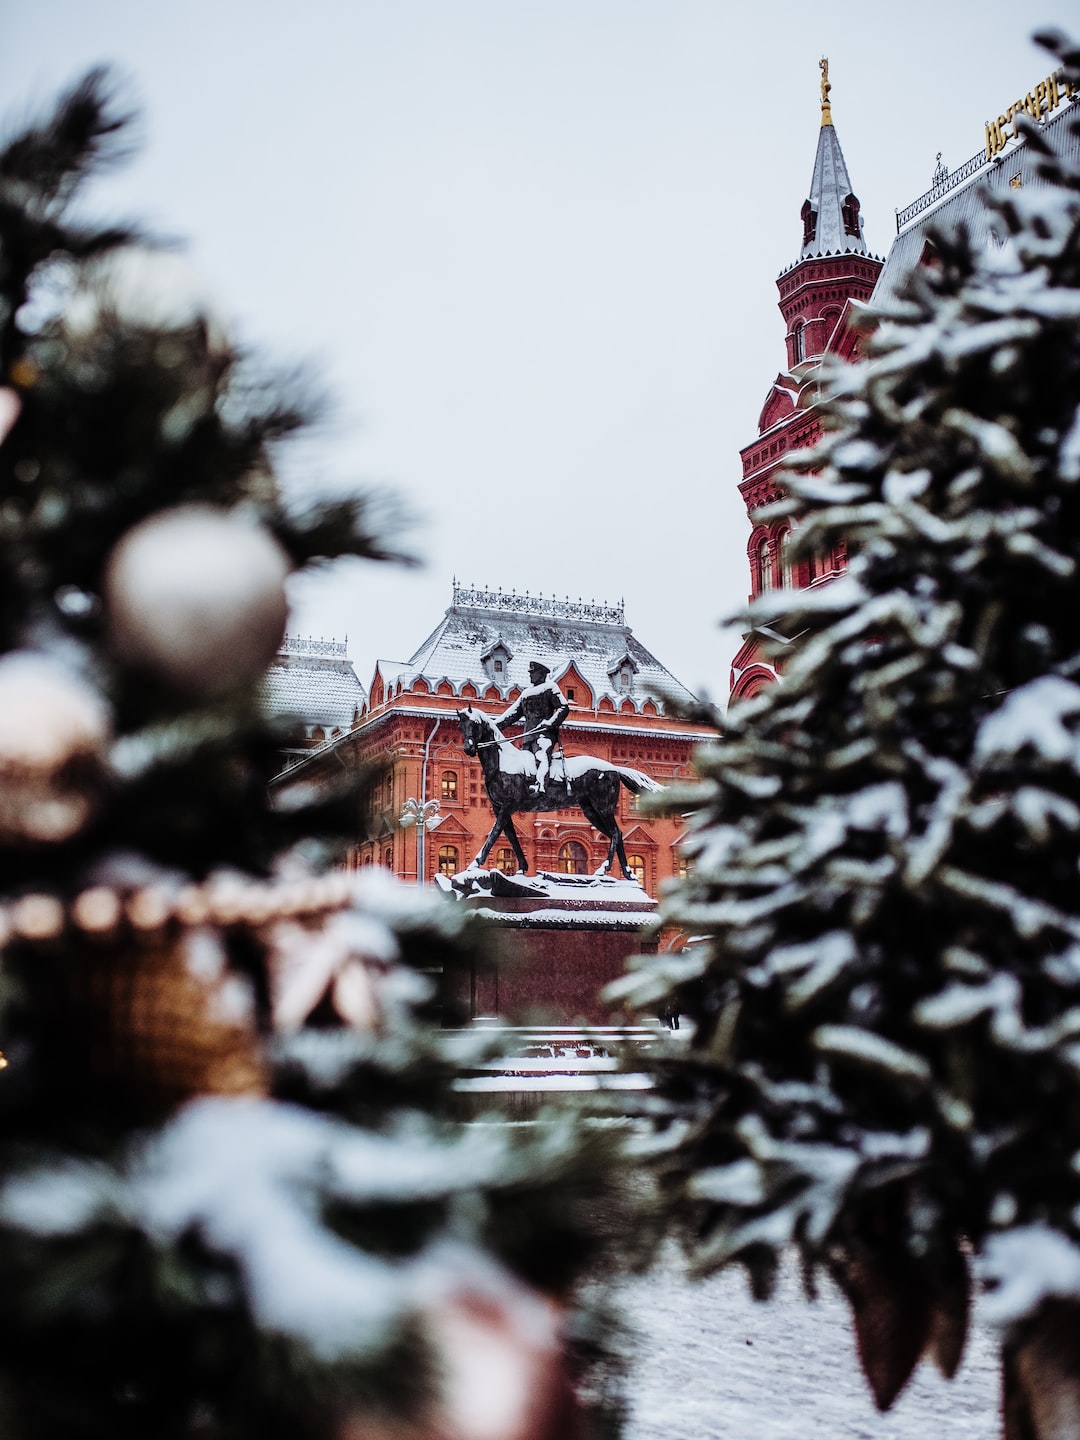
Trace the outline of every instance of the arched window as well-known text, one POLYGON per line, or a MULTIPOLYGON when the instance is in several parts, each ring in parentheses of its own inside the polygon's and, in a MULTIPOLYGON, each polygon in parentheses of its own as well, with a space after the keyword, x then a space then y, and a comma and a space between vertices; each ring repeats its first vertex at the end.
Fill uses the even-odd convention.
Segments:
POLYGON ((811 558, 811 570, 812 578, 817 579, 823 578, 830 574, 833 568, 833 559, 831 553, 822 547, 816 547, 811 558))
POLYGON ((559 873, 580 875, 588 873, 589 857, 585 846, 575 841, 567 841, 560 848, 558 859, 558 867, 559 873))
POLYGON ((459 862, 459 851, 456 846, 445 845, 440 848, 438 856, 438 869, 441 874, 451 875, 457 873, 459 862))
POLYGON ((444 770, 441 777, 441 800, 446 801, 455 801, 458 793, 458 779, 457 772, 452 770, 444 770))
POLYGON ((508 847, 501 847, 496 853, 495 867, 499 872, 511 874, 517 872, 517 863, 512 850, 508 847))
POLYGON ((791 547, 791 531, 785 528, 779 536, 780 584, 782 588, 791 588, 793 583, 791 547))
POLYGON ((679 852, 676 858, 676 873, 681 879, 685 879, 689 876, 691 868, 689 859, 683 853, 679 852))
POLYGON ((644 886, 645 882, 645 862, 643 857, 639 854, 630 854, 628 857, 628 867, 633 877, 639 885, 644 886))
POLYGON ((805 359, 805 347, 804 322, 800 320, 795 324, 792 334, 792 341, 793 363, 799 363, 805 359))
POLYGON ((771 542, 767 539, 761 542, 759 553, 760 592, 764 593, 771 590, 774 584, 773 573, 773 548, 771 542))
POLYGON ((386 869, 393 869, 393 851, 391 847, 387 847, 383 853, 383 863, 386 869))

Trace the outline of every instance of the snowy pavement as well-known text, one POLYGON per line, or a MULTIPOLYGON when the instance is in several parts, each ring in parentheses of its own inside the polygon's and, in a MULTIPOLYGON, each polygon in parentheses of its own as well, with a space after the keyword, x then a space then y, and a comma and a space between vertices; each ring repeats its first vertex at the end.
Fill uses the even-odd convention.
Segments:
POLYGON ((741 1272, 736 1269, 704 1282, 686 1281, 673 1252, 658 1270, 624 1287, 627 1316, 642 1338, 629 1378, 631 1409, 624 1440, 805 1440, 808 1435, 830 1440, 926 1440, 945 1434, 952 1440, 995 1440, 1000 1433, 998 1360, 993 1334, 977 1323, 973 1326, 960 1370, 950 1383, 924 1360, 894 1406, 884 1416, 877 1411, 860 1371, 846 1302, 824 1279, 817 1303, 805 1302, 796 1267, 785 1268, 772 1303, 755 1304, 741 1272))

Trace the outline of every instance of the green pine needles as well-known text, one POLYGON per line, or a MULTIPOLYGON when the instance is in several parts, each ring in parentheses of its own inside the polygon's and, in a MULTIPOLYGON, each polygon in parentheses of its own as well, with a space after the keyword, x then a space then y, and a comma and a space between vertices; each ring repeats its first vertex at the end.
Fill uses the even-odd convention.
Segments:
MULTIPOLYGON (((693 871, 666 902, 665 919, 698 937, 680 956, 657 956, 624 984, 644 1004, 674 989, 697 1028, 690 1048, 659 1063, 667 1142, 660 1164, 699 1270, 741 1261, 765 1293, 782 1249, 798 1246, 808 1270, 827 1265, 854 1302, 864 1360, 880 1404, 889 1404, 926 1346, 950 1374, 962 1345, 970 1246, 983 1253, 1002 1321, 1034 1316, 1050 1295, 1080 1298, 1080 398, 1080 173, 1053 136, 1068 128, 1076 155, 1076 118, 1047 131, 1029 124, 1025 143, 1039 154, 1043 182, 991 202, 995 239, 987 247, 961 232, 935 235, 936 263, 918 270, 892 312, 875 315, 868 360, 830 372, 826 439, 784 481, 799 547, 847 543, 848 574, 821 589, 769 594, 750 617, 799 639, 779 685, 730 711, 722 737, 699 757, 705 786, 675 799, 699 807, 688 849, 693 871)), ((1051 37, 1064 63, 1075 70, 1080 52, 1051 37)))
MULTIPOLYGON (((311 410, 294 378, 272 376, 228 341, 178 263, 128 228, 95 227, 82 203, 84 183, 121 152, 128 129, 102 74, 92 75, 0 153, 0 1039, 9 1063, 0 1080, 0 1431, 12 1440, 461 1440, 477 1435, 562 1436, 579 1422, 575 1380, 604 1353, 604 1304, 581 1293, 605 1253, 620 1192, 608 1145, 566 1117, 528 1128, 461 1122, 452 1091, 457 1068, 438 1041, 435 972, 473 961, 477 939, 453 907, 374 875, 364 884, 310 873, 311 846, 332 849, 356 824, 365 776, 344 776, 340 794, 299 791, 272 807, 266 789, 286 732, 259 707, 259 680, 284 628, 286 574, 326 557, 390 557, 370 500, 291 505, 274 479, 277 455, 311 410)), ((618 1411, 602 1365, 590 1376, 596 1414, 618 1411)))

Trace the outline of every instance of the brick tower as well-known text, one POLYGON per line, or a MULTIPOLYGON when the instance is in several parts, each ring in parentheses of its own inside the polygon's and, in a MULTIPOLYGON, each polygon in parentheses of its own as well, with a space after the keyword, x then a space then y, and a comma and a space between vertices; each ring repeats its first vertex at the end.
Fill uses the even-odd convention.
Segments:
MULTIPOLYGON (((850 323, 853 309, 868 302, 884 261, 870 254, 865 241, 858 197, 854 194, 831 112, 828 60, 821 60, 821 122, 809 194, 802 207, 802 243, 799 257, 778 276, 779 308, 786 324, 787 367, 773 381, 759 418, 757 439, 741 451, 743 479, 740 487, 752 528, 748 549, 752 598, 770 589, 806 587, 827 582, 843 570, 846 556, 840 551, 793 561, 790 552, 790 521, 758 521, 756 512, 782 496, 782 477, 776 471, 789 452, 813 445, 822 433, 817 403, 822 359, 827 353, 853 359, 859 336, 850 323)), ((777 678, 777 663, 762 656, 762 636, 751 630, 732 664, 731 701, 751 696, 777 678)))

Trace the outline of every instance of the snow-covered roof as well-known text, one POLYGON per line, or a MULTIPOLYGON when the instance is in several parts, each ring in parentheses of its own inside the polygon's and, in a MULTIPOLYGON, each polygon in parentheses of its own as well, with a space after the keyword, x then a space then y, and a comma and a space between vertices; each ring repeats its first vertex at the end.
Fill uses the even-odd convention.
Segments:
POLYGON ((349 728, 355 715, 365 705, 366 693, 347 656, 345 645, 337 642, 306 640, 288 636, 261 682, 261 703, 269 714, 299 718, 309 729, 319 725, 326 730, 349 728))
MULTIPOLYGON (((606 695, 618 705, 627 697, 638 702, 666 694, 688 702, 695 698, 632 633, 620 606, 464 588, 455 584, 452 603, 439 624, 404 666, 379 661, 379 674, 387 681, 422 675, 433 688, 446 679, 456 690, 469 681, 482 693, 494 682, 484 661, 499 639, 510 654, 503 677, 494 681, 502 694, 529 686, 528 663, 537 659, 549 667, 552 679, 559 682, 572 664, 592 692, 593 707, 606 695), (626 655, 632 660, 629 689, 615 687, 616 663, 626 655)), ((589 703, 589 696, 576 695, 576 704, 589 703)))
MULTIPOLYGON (((1000 217, 986 207, 987 198, 1012 188, 1024 191, 1051 183, 1036 173, 1040 155, 1022 138, 1012 143, 992 161, 976 155, 907 209, 917 211, 909 223, 903 224, 890 250, 870 301, 873 308, 896 301, 910 272, 924 259, 928 239, 932 231, 964 226, 975 243, 1001 250, 1006 244, 1000 217)), ((1075 116, 1076 105, 1068 105, 1043 123, 1073 161, 1080 161, 1080 135, 1064 119, 1075 116)))
POLYGON ((800 259, 844 253, 869 254, 856 201, 853 213, 857 234, 853 234, 845 219, 845 207, 852 194, 852 187, 836 130, 831 120, 821 125, 808 202, 816 217, 814 234, 803 244, 800 259))

